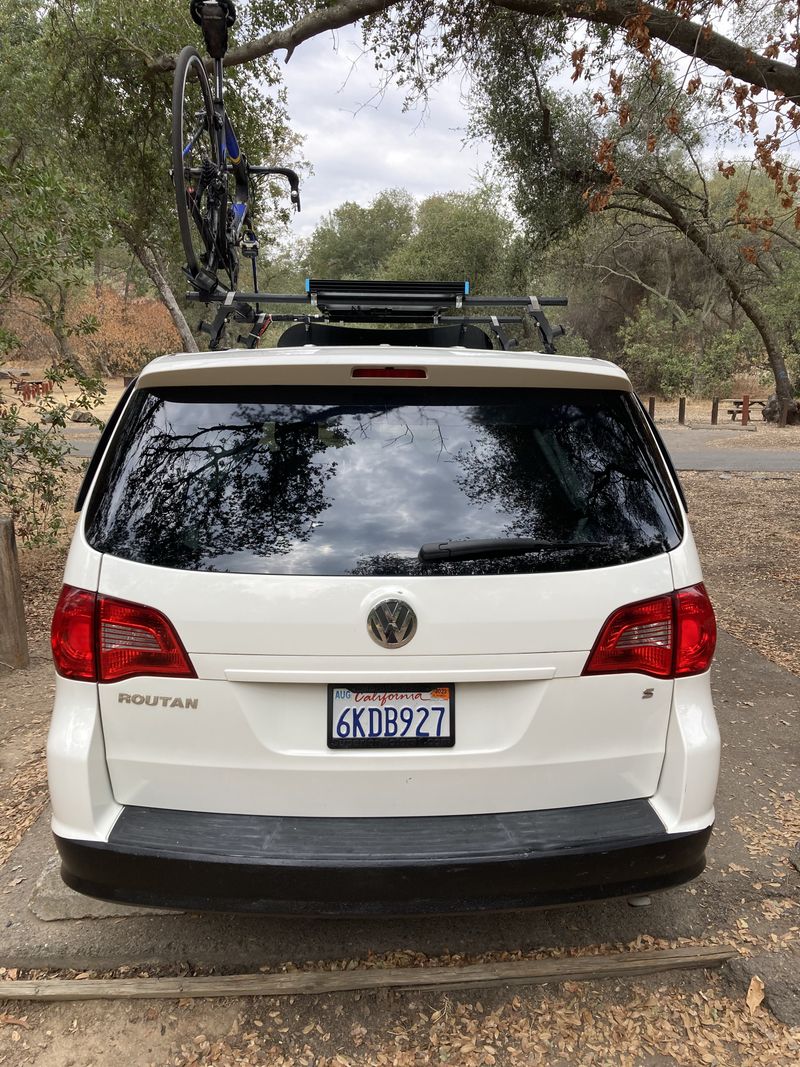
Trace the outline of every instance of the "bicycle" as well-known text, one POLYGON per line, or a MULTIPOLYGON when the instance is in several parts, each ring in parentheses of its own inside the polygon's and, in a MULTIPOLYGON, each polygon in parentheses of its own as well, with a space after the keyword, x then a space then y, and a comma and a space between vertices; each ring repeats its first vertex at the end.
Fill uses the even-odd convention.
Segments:
MULTIPOLYGON (((225 108, 223 62, 228 44, 228 32, 237 19, 233 0, 191 0, 190 12, 194 21, 201 27, 208 53, 213 63, 213 93, 203 58, 194 46, 188 44, 177 57, 173 83, 172 116, 172 172, 180 234, 186 259, 185 273, 199 294, 220 296, 220 288, 232 294, 237 288, 241 256, 251 260, 254 291, 258 291, 256 262, 259 248, 250 209, 252 176, 281 176, 289 182, 291 202, 295 210, 300 210, 299 179, 295 171, 284 167, 253 166, 247 161, 225 108), (228 279, 220 281, 220 272, 228 279)), ((259 307, 237 303, 235 317, 254 326, 246 341, 256 344, 263 329, 259 307)), ((218 348, 230 310, 223 314, 224 305, 211 327, 202 325, 212 336, 211 348, 218 348)))

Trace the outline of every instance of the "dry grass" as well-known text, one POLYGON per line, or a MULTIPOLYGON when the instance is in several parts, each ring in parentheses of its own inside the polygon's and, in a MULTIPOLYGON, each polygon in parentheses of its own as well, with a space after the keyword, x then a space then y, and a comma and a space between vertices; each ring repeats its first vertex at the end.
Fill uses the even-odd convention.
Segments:
MULTIPOLYGON (((775 424, 764 422, 760 406, 751 407, 749 425, 743 428, 739 417, 733 420, 728 412, 731 408, 730 404, 720 402, 718 413, 718 428, 742 430, 741 436, 745 445, 750 447, 765 434, 776 443, 771 447, 781 447, 779 441, 788 439, 796 444, 800 439, 800 427, 796 426, 792 427, 780 428, 775 424)), ((686 399, 686 425, 693 428, 703 428, 714 429, 711 422, 712 402, 710 398, 691 398, 686 399)), ((670 426, 677 425, 679 416, 679 402, 677 398, 667 399, 656 398, 655 420, 659 425, 670 426)), ((760 399, 766 399, 766 392, 752 393, 760 399)), ((730 437, 726 435, 726 448, 731 445, 730 437)), ((648 398, 642 394, 641 398, 646 406, 648 398)))

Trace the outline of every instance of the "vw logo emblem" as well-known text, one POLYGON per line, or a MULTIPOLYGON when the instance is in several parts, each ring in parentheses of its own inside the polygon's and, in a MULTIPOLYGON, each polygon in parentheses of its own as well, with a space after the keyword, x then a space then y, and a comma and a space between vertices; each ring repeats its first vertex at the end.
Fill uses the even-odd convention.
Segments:
POLYGON ((368 633, 376 643, 386 648, 395 649, 406 645, 413 637, 417 628, 417 617, 412 608, 404 601, 392 599, 380 602, 370 610, 367 620, 368 633))

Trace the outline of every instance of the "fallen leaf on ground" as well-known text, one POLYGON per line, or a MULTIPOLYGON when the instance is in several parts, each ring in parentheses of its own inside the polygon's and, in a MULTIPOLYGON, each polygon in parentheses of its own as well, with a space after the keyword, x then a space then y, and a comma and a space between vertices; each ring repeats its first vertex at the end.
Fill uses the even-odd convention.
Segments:
POLYGON ((765 988, 763 980, 755 974, 751 979, 746 996, 746 1002, 751 1015, 754 1014, 764 999, 764 992, 765 988))
POLYGON ((27 1021, 27 1016, 23 1017, 15 1017, 9 1014, 0 1013, 0 1025, 19 1026, 30 1030, 30 1026, 27 1021))

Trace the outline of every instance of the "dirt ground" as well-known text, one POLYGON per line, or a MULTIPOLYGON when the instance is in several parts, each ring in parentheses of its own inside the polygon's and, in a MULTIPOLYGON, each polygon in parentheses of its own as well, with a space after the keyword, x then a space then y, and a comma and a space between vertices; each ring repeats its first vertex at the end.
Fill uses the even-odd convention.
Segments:
POLYGON ((689 501, 691 526, 703 560, 704 576, 721 626, 781 666, 800 674, 800 629, 797 625, 798 597, 800 593, 800 527, 797 522, 800 499, 800 474, 684 472, 681 477, 689 501))
POLYGON ((487 990, 477 994, 419 996, 405 993, 332 995, 328 997, 185 1002, 136 1006, 115 1004, 59 1005, 28 1012, 24 1024, 13 1027, 20 1039, 0 1044, 0 1063, 54 1067, 98 1067, 112 1064, 169 1067, 316 1067, 451 1064, 466 1067, 479 1065, 667 1067, 671 1065, 757 1065, 783 1067, 796 1064, 800 1046, 763 1008, 751 1016, 745 1006, 727 996, 714 976, 697 989, 689 982, 655 983, 642 981, 624 986, 566 983, 548 990, 487 990))
MULTIPOLYGON (((37 1005, 0 1001, 0 1064, 19 1067, 191 1067, 195 1065, 273 1067, 397 1064, 513 1065, 655 1067, 670 1065, 787 1065, 800 1063, 800 1028, 783 1025, 763 1004, 747 1005, 743 987, 723 972, 699 972, 666 978, 454 993, 380 993, 301 998, 37 1005)), ((800 475, 689 473, 683 476, 707 581, 721 626, 772 660, 800 676, 800 646, 795 603, 800 586, 800 558, 796 517, 800 475)), ((32 656, 31 668, 12 679, 0 676, 0 892, 19 875, 6 860, 46 802, 43 750, 52 677, 46 636, 63 569, 65 542, 55 549, 21 552, 32 656)), ((800 904, 788 883, 774 883, 759 902, 757 921, 746 911, 714 939, 727 940, 745 954, 784 949, 796 966, 800 956, 800 904)), ((740 828, 749 856, 783 857, 800 836, 798 795, 783 788, 771 796, 763 827, 743 823, 740 828)), ((439 965, 459 960, 391 955, 380 959, 334 962, 328 966, 439 965)), ((759 427, 758 433, 741 433, 744 440, 770 436, 770 447, 798 447, 800 434, 759 427)), ((0 984, 23 976, 0 968, 0 984)), ((648 938, 631 948, 667 945, 648 938)))

